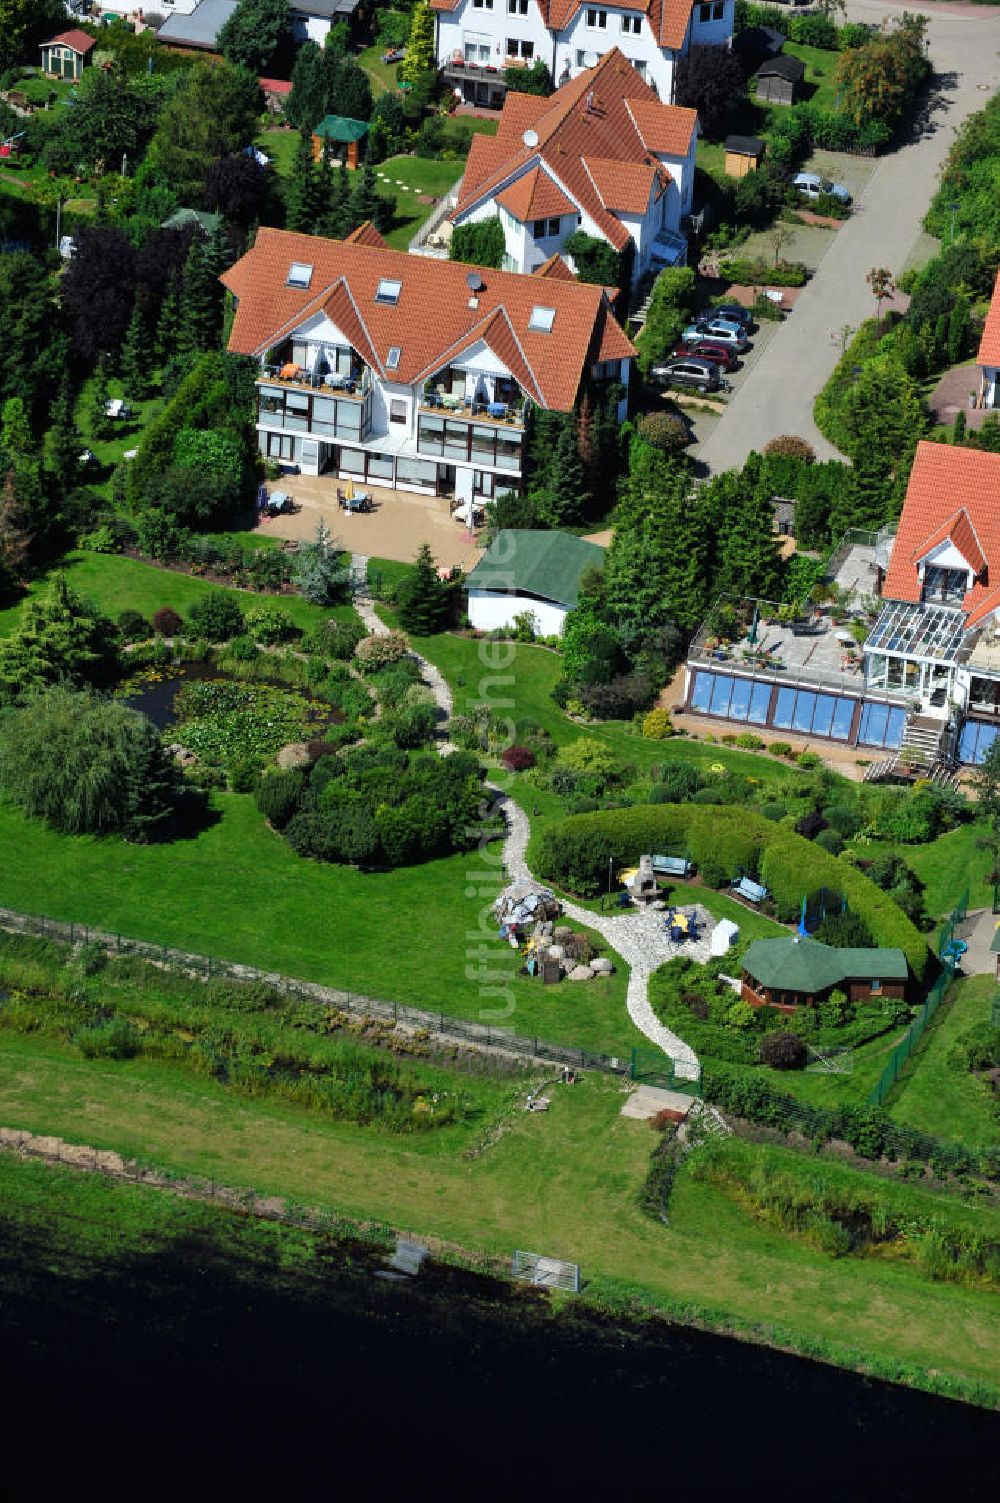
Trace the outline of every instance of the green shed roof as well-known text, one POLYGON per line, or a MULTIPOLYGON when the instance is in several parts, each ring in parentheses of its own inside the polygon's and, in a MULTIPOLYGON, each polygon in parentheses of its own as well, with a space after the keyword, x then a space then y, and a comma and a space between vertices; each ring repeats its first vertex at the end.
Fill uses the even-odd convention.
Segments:
POLYGON ((208 236, 223 223, 221 214, 187 208, 180 208, 163 221, 161 227, 167 229, 184 229, 191 225, 196 225, 208 236))
POLYGON ((581 580, 589 569, 603 569, 605 550, 600 546, 565 532, 522 529, 507 529, 499 532, 482 558, 468 576, 466 588, 525 594, 572 608, 576 605, 581 580))
POLYGON ((742 963, 744 970, 760 984, 768 988, 814 994, 846 980, 877 979, 906 979, 908 974, 907 961, 902 951, 895 948, 834 948, 812 939, 791 936, 756 941, 747 948, 742 963))
POLYGON ((335 115, 327 115, 314 129, 313 134, 341 143, 348 143, 357 141, 367 134, 369 127, 368 122, 335 115))

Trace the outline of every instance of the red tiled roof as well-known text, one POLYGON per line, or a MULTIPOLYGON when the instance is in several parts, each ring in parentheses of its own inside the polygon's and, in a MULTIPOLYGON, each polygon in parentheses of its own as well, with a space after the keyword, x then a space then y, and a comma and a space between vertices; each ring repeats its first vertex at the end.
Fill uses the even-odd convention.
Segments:
POLYGON ((470 308, 467 265, 407 255, 375 244, 357 235, 350 243, 262 227, 253 246, 221 279, 238 300, 228 348, 235 353, 259 356, 319 312, 324 312, 370 365, 384 375, 389 347, 399 346, 401 355, 393 376, 409 385, 441 368, 455 354, 483 339, 541 406, 570 411, 587 367, 594 362, 628 358, 636 353, 611 313, 604 289, 570 280, 546 279, 544 292, 534 278, 479 267, 484 285, 470 308), (551 333, 528 328, 532 310, 539 303, 556 311, 551 333), (313 267, 309 290, 287 286, 287 274, 292 261, 313 267), (381 279, 399 280, 403 285, 396 305, 375 302, 376 290, 381 279))
POLYGON ((988 311, 977 356, 978 363, 985 366, 996 367, 1000 366, 1000 272, 997 279, 990 307, 988 311))
POLYGON ((950 536, 973 568, 980 559, 985 562, 985 579, 981 572, 962 604, 970 614, 967 626, 978 624, 992 609, 985 604, 1000 588, 1000 455, 921 440, 918 445, 883 590, 886 599, 919 602, 921 587, 916 564, 935 545, 950 536))
POLYGON ((697 125, 695 112, 663 104, 617 48, 610 49, 593 69, 584 71, 545 100, 508 93, 497 136, 482 146, 485 137, 475 136, 463 182, 461 199, 453 217, 460 217, 485 198, 502 189, 525 168, 543 163, 569 196, 584 210, 614 247, 620 250, 628 243, 628 232, 611 211, 643 212, 648 204, 654 171, 663 171, 649 155, 655 148, 645 142, 643 134, 685 143, 678 155, 686 154, 697 125), (538 141, 529 147, 523 134, 530 125, 538 141))
POLYGON ((697 122, 697 114, 694 109, 677 106, 666 108, 658 101, 631 99, 626 101, 626 107, 632 119, 641 142, 652 153, 683 157, 688 153, 697 122))
POLYGON ((556 253, 538 267, 532 274, 537 277, 568 281, 577 281, 576 277, 560 254, 556 253))
POLYGON ((78 54, 85 55, 96 45, 96 39, 78 29, 71 29, 57 35, 40 46, 44 48, 60 45, 69 48, 78 54))
POLYGON ((915 550, 913 560, 916 564, 925 559, 937 548, 947 541, 951 541, 975 573, 979 574, 986 567, 986 560, 967 512, 963 506, 947 520, 915 550))
POLYGON ((290 94, 292 87, 291 81, 261 77, 257 80, 262 90, 266 93, 283 96, 290 94))
POLYGON ((501 205, 517 220, 522 223, 532 219, 577 213, 576 206, 546 172, 539 168, 534 168, 515 180, 511 185, 496 196, 496 202, 501 205))
POLYGON ((344 238, 344 244, 362 244, 378 248, 388 248, 387 242, 371 221, 366 221, 354 230, 344 238))

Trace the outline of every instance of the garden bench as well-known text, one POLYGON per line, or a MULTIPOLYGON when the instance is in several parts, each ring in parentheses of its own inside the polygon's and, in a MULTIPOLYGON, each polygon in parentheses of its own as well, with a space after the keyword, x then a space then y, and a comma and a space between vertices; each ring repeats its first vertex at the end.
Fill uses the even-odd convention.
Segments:
POLYGON ((736 895, 753 904, 759 904, 767 897, 767 888, 760 884, 746 877, 742 877, 732 883, 732 890, 736 895))
POLYGON ((692 873, 692 863, 684 857, 653 854, 651 860, 653 871, 658 875, 686 878, 692 873))

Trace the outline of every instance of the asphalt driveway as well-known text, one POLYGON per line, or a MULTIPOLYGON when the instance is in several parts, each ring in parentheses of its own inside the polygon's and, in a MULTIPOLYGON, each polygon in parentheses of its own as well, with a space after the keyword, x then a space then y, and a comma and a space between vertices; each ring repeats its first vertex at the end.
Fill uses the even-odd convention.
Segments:
MULTIPOLYGON (((821 459, 837 453, 820 435, 812 419, 812 402, 840 358, 837 334, 844 324, 858 325, 875 311, 865 277, 871 267, 884 266, 899 274, 927 244, 920 225, 957 126, 983 105, 997 85, 997 58, 1000 47, 1000 15, 986 9, 956 13, 939 6, 914 6, 928 15, 929 50, 935 69, 926 117, 912 141, 880 160, 859 197, 852 218, 830 236, 830 243, 789 318, 767 344, 696 455, 707 470, 716 471, 741 465, 748 453, 780 434, 798 434, 812 443, 821 459)), ((851 19, 877 21, 902 7, 862 0, 848 0, 851 19)))

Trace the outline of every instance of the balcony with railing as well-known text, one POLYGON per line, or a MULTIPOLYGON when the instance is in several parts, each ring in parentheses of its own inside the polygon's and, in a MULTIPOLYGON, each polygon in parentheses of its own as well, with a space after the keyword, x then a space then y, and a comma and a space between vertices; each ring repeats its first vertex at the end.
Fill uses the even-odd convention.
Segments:
POLYGON ((442 460, 446 462, 471 464, 479 469, 496 469, 515 475, 520 474, 522 467, 523 427, 515 427, 502 420, 455 413, 422 407, 418 410, 417 451, 419 455, 442 460))
POLYGON ((282 381, 263 379, 257 382, 258 400, 258 425, 291 433, 300 433, 322 438, 364 441, 370 436, 372 421, 372 390, 370 381, 353 391, 291 380, 282 381))

